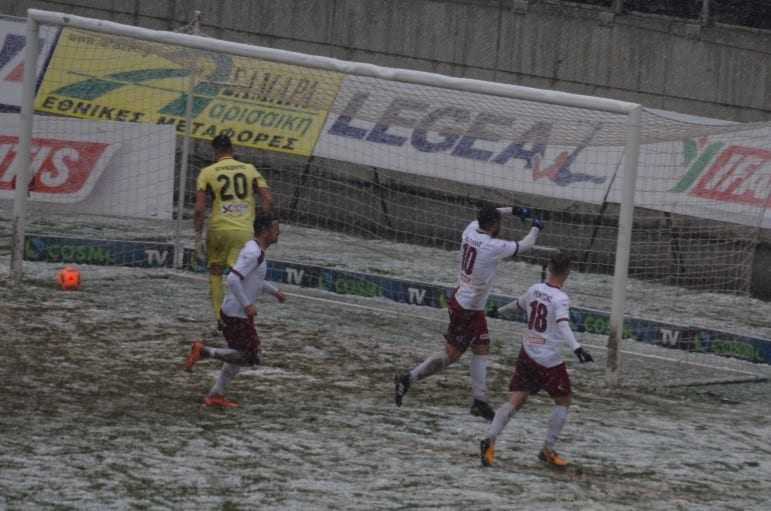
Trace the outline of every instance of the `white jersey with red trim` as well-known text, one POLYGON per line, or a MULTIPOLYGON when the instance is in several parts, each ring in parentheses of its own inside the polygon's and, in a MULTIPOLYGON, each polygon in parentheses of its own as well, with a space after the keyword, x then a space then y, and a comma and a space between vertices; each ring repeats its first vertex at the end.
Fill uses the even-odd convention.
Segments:
POLYGON ((267 266, 264 252, 255 240, 250 240, 244 246, 240 252, 236 263, 230 271, 240 279, 240 289, 235 290, 229 282, 228 290, 222 305, 222 311, 226 316, 246 318, 244 309, 246 305, 253 304, 260 295, 273 287, 265 281, 267 266), (242 304, 236 292, 248 303, 242 304))
POLYGON ((564 342, 571 343, 560 331, 559 322, 567 321, 569 326, 569 314, 570 302, 567 294, 559 288, 546 283, 539 283, 530 287, 526 293, 519 297, 517 303, 519 307, 526 312, 528 321, 528 330, 523 339, 523 346, 528 355, 539 364, 547 368, 556 366, 563 362, 560 352, 560 345, 564 342))
POLYGON ((465 310, 483 310, 487 301, 497 269, 497 263, 500 259, 516 255, 519 251, 519 242, 501 240, 494 238, 479 229, 478 220, 470 223, 463 232, 460 253, 460 262, 458 282, 458 288, 454 297, 465 310))

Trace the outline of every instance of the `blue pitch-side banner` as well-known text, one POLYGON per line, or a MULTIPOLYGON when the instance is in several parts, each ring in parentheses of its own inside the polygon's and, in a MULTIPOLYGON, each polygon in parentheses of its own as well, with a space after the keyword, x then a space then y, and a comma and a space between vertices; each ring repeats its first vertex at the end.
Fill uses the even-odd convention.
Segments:
POLYGON ((56 263, 71 263, 101 265, 111 265, 137 267, 171 267, 173 263, 174 247, 167 243, 160 243, 140 241, 126 241, 28 235, 25 244, 24 258, 31 261, 36 261, 56 263))
MULTIPOLYGON (((402 303, 440 308, 445 308, 452 288, 355 272, 342 271, 316 266, 273 260, 268 260, 268 278, 272 281, 312 288, 343 294, 367 297, 381 297, 402 303)), ((174 258, 174 246, 166 243, 106 240, 90 240, 64 237, 28 236, 25 249, 25 259, 34 261, 142 267, 172 267, 174 258)), ((706 329, 690 327, 638 318, 627 318, 625 322, 624 337, 647 343, 674 349, 696 352, 705 352, 771 364, 771 340, 706 329)), ((571 307, 571 325, 575 331, 607 335, 609 331, 609 313, 585 308, 571 307)), ((497 317, 497 309, 514 299, 510 296, 492 295, 487 304, 487 313, 492 317, 497 317)), ((183 259, 185 268, 198 272, 206 271, 205 267, 196 262, 191 250, 186 248, 183 259)), ((507 312, 501 319, 524 322, 524 315, 507 312)))

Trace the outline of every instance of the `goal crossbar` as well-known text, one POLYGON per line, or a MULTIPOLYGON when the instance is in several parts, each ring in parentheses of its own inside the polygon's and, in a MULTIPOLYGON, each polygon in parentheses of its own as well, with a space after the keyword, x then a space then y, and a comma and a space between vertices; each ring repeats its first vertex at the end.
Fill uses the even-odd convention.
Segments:
POLYGON ((189 34, 161 31, 62 13, 33 9, 29 9, 28 17, 38 23, 72 27, 90 31, 130 37, 160 43, 171 44, 204 51, 219 51, 241 56, 267 60, 276 62, 370 77, 490 95, 608 112, 618 114, 628 114, 641 105, 617 100, 575 94, 465 78, 458 78, 434 73, 398 68, 388 68, 366 63, 351 62, 322 56, 313 56, 285 50, 254 46, 247 44, 220 40, 189 34))

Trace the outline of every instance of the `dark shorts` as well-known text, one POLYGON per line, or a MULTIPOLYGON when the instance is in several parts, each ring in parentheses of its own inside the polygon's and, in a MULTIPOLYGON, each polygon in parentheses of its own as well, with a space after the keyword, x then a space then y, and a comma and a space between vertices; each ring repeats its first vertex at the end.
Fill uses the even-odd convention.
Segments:
POLYGON ((223 334, 227 342, 229 348, 250 353, 258 354, 260 350, 260 340, 254 325, 254 318, 247 318, 231 317, 221 313, 221 318, 223 325, 223 334))
POLYGON ((444 336, 447 342, 462 353, 466 351, 470 345, 489 345, 489 334, 485 315, 484 311, 465 310, 456 300, 454 295, 448 305, 448 309, 450 320, 447 330, 444 336))
POLYGON ((567 396, 571 394, 571 386, 565 363, 564 362, 554 367, 548 368, 541 365, 534 361, 527 353, 524 348, 521 348, 509 387, 511 391, 526 391, 532 394, 539 392, 542 389, 546 390, 550 396, 554 398, 567 396))

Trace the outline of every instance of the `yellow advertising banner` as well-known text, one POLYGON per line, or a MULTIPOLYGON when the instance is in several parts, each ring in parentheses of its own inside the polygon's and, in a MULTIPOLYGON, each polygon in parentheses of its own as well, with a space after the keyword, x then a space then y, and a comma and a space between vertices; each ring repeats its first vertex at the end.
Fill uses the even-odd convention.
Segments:
POLYGON ((186 127, 186 111, 188 92, 193 88, 192 131, 194 138, 209 139, 221 133, 229 134, 235 144, 261 149, 307 156, 311 154, 342 82, 343 74, 219 53, 207 52, 180 47, 69 29, 63 30, 36 98, 36 111, 87 119, 176 125, 177 133, 184 134, 186 127))

